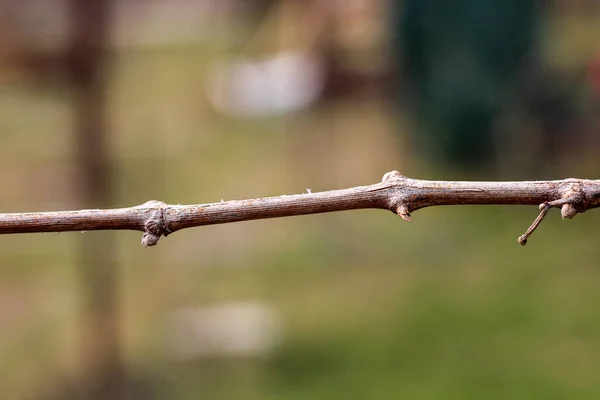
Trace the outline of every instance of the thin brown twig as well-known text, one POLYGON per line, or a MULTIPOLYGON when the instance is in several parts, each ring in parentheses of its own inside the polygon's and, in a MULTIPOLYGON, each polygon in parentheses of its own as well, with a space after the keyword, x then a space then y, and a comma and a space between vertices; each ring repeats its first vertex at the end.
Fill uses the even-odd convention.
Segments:
POLYGON ((533 222, 530 226, 525 233, 518 238, 518 243, 522 245, 526 245, 528 239, 537 228, 545 217, 550 208, 551 208, 548 203, 544 203, 540 205, 541 211, 537 218, 533 222))
POLYGON ((425 207, 441 205, 538 205, 542 211, 524 235, 519 237, 518 242, 523 245, 541 222, 551 207, 561 207, 562 218, 570 218, 589 209, 600 207, 600 180, 570 179, 551 181, 493 182, 443 181, 418 180, 405 177, 395 170, 384 175, 382 182, 371 185, 339 190, 243 200, 224 201, 217 203, 193 205, 169 205, 159 201, 150 201, 139 206, 119 209, 0 214, 0 234, 105 230, 137 230, 143 232, 142 243, 145 247, 156 245, 160 237, 186 228, 251 220, 370 208, 390 210, 409 222, 411 212, 425 207))

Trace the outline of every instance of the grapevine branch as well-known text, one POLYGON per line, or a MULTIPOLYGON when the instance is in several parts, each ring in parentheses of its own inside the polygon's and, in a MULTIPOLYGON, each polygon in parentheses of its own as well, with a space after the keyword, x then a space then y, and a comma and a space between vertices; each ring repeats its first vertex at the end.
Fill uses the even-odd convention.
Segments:
POLYGON ((526 232, 518 238, 518 243, 524 245, 552 207, 561 208, 562 218, 570 218, 589 209, 600 207, 600 180, 570 179, 551 181, 494 182, 434 181, 407 178, 395 170, 384 175, 382 182, 371 185, 339 190, 291 195, 243 200, 223 201, 217 203, 194 205, 170 205, 153 200, 138 206, 128 208, 29 213, 16 213, 0 214, 0 234, 105 230, 137 230, 143 232, 142 245, 146 247, 156 245, 161 236, 165 236, 185 228, 260 219, 370 208, 391 210, 406 221, 411 221, 411 213, 424 207, 442 205, 538 205, 541 212, 526 232))

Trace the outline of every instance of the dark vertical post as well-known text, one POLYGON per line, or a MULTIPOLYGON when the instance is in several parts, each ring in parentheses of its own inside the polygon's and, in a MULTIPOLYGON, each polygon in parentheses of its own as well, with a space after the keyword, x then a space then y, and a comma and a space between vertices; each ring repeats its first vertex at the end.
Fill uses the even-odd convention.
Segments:
MULTIPOLYGON (((69 78, 74 98, 74 126, 77 176, 82 206, 90 208, 110 207, 113 199, 113 190, 110 149, 107 131, 106 67, 110 37, 111 0, 69 0, 70 19, 72 23, 72 34, 68 57, 69 78)), ((81 235, 80 240, 81 295, 83 299, 81 343, 83 399, 114 399, 123 397, 124 373, 121 356, 120 343, 118 288, 118 273, 115 238, 110 232, 97 235, 81 235)))

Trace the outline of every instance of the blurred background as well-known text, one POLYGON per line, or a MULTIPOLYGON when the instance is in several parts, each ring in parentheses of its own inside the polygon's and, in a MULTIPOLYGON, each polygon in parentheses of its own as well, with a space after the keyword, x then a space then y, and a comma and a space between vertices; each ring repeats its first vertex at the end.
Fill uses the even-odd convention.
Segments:
MULTIPOLYGON (((393 168, 413 178, 498 180, 600 178, 600 3, 595 0, 347 0, 1 0, 0 5, 0 204, 2 213, 133 206, 151 199, 186 204, 319 191, 374 183, 393 168)), ((142 249, 138 232, 102 232, 0 236, 0 392, 5 399, 463 399, 600 398, 600 249, 595 246, 600 219, 594 210, 566 223, 553 211, 525 249, 515 243, 537 214, 535 207, 436 207, 417 212, 411 225, 387 212, 368 210, 192 228, 163 239, 156 248, 142 249)))

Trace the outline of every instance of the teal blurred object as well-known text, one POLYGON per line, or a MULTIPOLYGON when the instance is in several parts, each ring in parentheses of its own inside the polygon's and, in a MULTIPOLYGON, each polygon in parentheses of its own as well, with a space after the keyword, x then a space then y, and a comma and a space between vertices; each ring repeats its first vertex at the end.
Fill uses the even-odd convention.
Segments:
POLYGON ((397 3, 393 17, 393 49, 405 74, 403 86, 411 88, 415 98, 410 101, 420 126, 417 142, 424 151, 443 162, 469 166, 485 164, 493 146, 492 133, 493 123, 507 100, 509 94, 517 89, 519 84, 518 77, 532 49, 537 28, 537 6, 533 0, 455 0, 447 1, 425 0, 409 0, 397 3))

